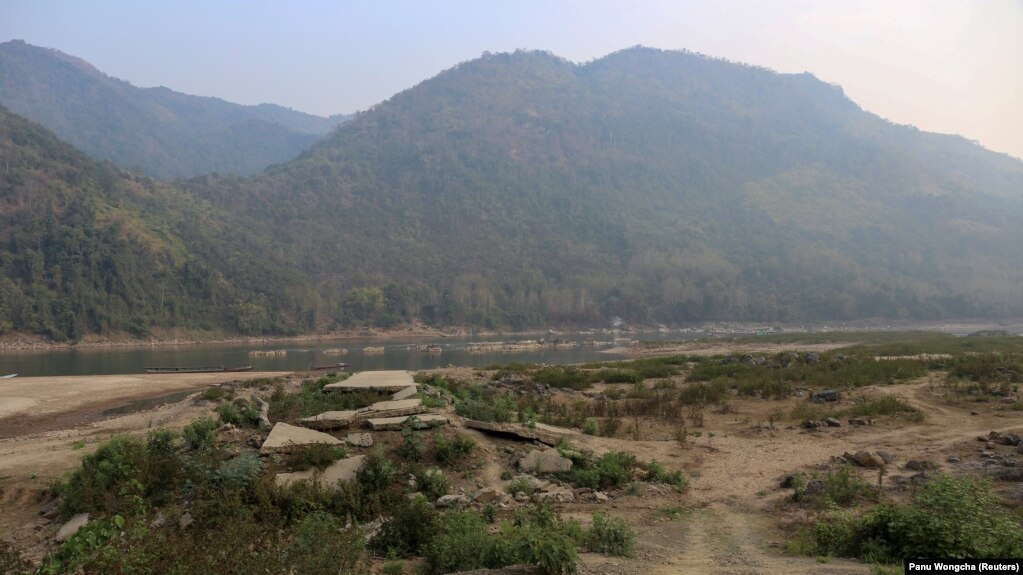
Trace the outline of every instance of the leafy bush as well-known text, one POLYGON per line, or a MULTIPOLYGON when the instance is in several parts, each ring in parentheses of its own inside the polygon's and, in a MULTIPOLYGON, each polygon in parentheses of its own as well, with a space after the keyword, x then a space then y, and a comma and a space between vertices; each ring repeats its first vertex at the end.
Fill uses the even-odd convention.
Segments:
POLYGON ((606 368, 598 371, 593 377, 597 380, 609 384, 622 384, 620 383, 630 384, 641 383, 643 380, 643 376, 633 370, 621 369, 610 369, 606 368))
POLYGON ((538 369, 534 372, 531 377, 537 383, 557 388, 569 388, 577 390, 581 390, 589 388, 594 378, 590 373, 573 366, 549 366, 538 369))
POLYGON ((582 430, 584 434, 589 435, 597 435, 598 429, 598 422, 594 419, 590 418, 585 420, 582 430))
POLYGON ((624 520, 607 516, 597 512, 593 517, 593 525, 587 534, 586 543, 589 550, 617 556, 633 557, 635 549, 635 534, 624 520))
POLYGON ((906 415, 912 421, 921 421, 925 418, 922 412, 905 401, 897 397, 887 395, 877 398, 863 398, 857 401, 854 406, 846 412, 849 416, 860 417, 888 416, 897 415, 906 415))
POLYGON ((358 529, 345 529, 343 524, 336 518, 326 513, 312 513, 296 525, 293 542, 288 546, 287 555, 292 573, 330 573, 342 575, 365 572, 360 567, 360 559, 364 544, 362 536, 358 529))
POLYGON ((436 533, 441 516, 424 497, 414 497, 403 502, 394 509, 391 518, 385 521, 378 532, 369 542, 369 547, 376 552, 385 556, 407 557, 416 554, 421 554, 436 533))
POLYGON ((415 475, 418 488, 423 492, 431 502, 449 493, 450 485, 448 479, 441 470, 433 468, 418 471, 415 475))
POLYGON ((647 476, 647 481, 658 483, 662 483, 670 485, 678 489, 684 489, 687 484, 687 481, 681 471, 677 470, 672 472, 667 471, 663 466, 656 461, 652 461, 646 466, 647 476))
POLYGON ((518 477, 511 480, 507 487, 507 491, 512 494, 520 492, 524 493, 527 495, 531 495, 537 490, 532 480, 527 477, 518 477))
POLYGON ((470 570, 487 566, 486 555, 490 537, 482 517, 475 512, 449 512, 442 517, 439 523, 437 534, 427 543, 423 552, 427 573, 439 574, 470 570))
POLYGON ((573 460, 575 464, 570 471, 556 474, 560 478, 567 481, 576 487, 587 487, 595 489, 607 489, 620 487, 628 482, 631 478, 631 472, 636 463, 635 455, 625 452, 607 452, 595 462, 582 458, 578 461, 573 460))
POLYGON ((195 420, 183 428, 182 435, 190 449, 195 450, 203 450, 209 448, 213 443, 215 435, 215 431, 218 427, 217 422, 211 418, 203 417, 195 420))
POLYGON ((126 436, 116 436, 99 446, 94 453, 83 457, 81 467, 73 472, 59 490, 63 496, 62 507, 65 512, 70 514, 88 511, 113 513, 120 512, 132 505, 132 498, 143 494, 145 488, 143 482, 147 456, 145 447, 139 442, 126 436))
POLYGON ((432 436, 432 458, 439 464, 447 466, 452 464, 466 457, 475 448, 476 444, 474 440, 466 434, 460 433, 455 433, 449 438, 441 432, 435 432, 432 436))
POLYGON ((946 475, 940 475, 924 485, 908 503, 903 505, 883 504, 859 517, 837 513, 831 514, 814 527, 814 537, 818 553, 867 558, 875 561, 890 562, 916 556, 937 556, 953 558, 976 557, 1011 557, 1023 555, 1023 528, 1002 505, 989 480, 968 477, 956 478, 946 475))
POLYGON ((216 408, 220 421, 224 424, 230 424, 239 427, 254 428, 258 427, 260 420, 259 416, 260 414, 258 407, 253 406, 243 400, 234 400, 236 401, 224 403, 216 408))

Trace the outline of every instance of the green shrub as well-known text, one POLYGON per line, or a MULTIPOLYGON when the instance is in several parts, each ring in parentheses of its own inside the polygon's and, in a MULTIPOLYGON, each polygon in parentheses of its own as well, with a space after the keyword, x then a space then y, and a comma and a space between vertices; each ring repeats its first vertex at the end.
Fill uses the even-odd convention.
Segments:
POLYGON ((368 492, 378 492, 383 490, 390 486, 395 480, 397 476, 397 470, 394 464, 383 455, 382 451, 378 451, 366 457, 362 465, 356 474, 357 482, 368 492))
POLYGON ((195 420, 183 428, 182 435, 190 449, 200 451, 209 448, 213 443, 216 429, 218 428, 217 422, 211 418, 204 417, 195 420))
POLYGON ((433 468, 418 471, 415 475, 418 488, 430 501, 434 501, 439 498, 449 493, 450 485, 447 478, 441 470, 433 468))
POLYGON ((851 416, 858 417, 868 417, 902 415, 907 416, 910 420, 919 422, 923 420, 924 416, 922 412, 905 401, 897 397, 887 395, 877 398, 863 398, 857 401, 846 413, 851 416))
POLYGON ((427 543, 423 552, 427 573, 440 574, 471 570, 487 566, 485 558, 490 539, 485 523, 478 513, 470 512, 449 512, 441 518, 436 535, 427 543))
POLYGON ((294 448, 285 455, 286 466, 293 471, 303 471, 313 467, 320 469, 324 469, 332 463, 347 456, 345 449, 339 446, 322 443, 315 443, 294 448))
POLYGON ((406 557, 422 553, 437 531, 441 516, 424 497, 415 497, 403 501, 394 509, 391 517, 385 521, 378 532, 369 542, 369 548, 384 556, 406 557))
POLYGON ((432 458, 439 464, 447 466, 451 465, 464 458, 474 449, 476 444, 474 440, 466 434, 460 433, 455 433, 449 438, 440 432, 435 432, 432 437, 432 458))
POLYGON ((589 550, 617 556, 633 557, 635 548, 635 534, 624 520, 605 516, 604 514, 596 513, 593 517, 593 525, 587 534, 586 543, 589 550))
POLYGON ((364 542, 359 529, 345 529, 343 524, 335 517, 322 512, 311 514, 300 521, 296 527, 292 543, 288 547, 286 554, 292 573, 329 573, 343 575, 365 572, 360 567, 364 542))
POLYGON ((683 489, 687 486, 687 481, 680 470, 669 472, 660 464, 655 460, 646 465, 647 477, 647 481, 658 483, 662 483, 670 485, 678 489, 683 489))
POLYGON ((578 466, 574 465, 572 470, 555 475, 569 482, 576 487, 588 487, 594 489, 607 489, 620 487, 630 481, 632 469, 636 463, 635 455, 625 452, 607 452, 594 462, 583 459, 577 462, 573 460, 578 466))
POLYGON ((510 482, 507 487, 507 491, 511 494, 521 492, 531 496, 536 490, 534 483, 527 477, 517 477, 510 482))
POLYGON ((260 421, 259 417, 260 413, 258 408, 243 400, 234 400, 236 401, 223 403, 215 409, 222 424, 230 424, 238 427, 253 428, 258 427, 260 421))
POLYGON ((144 494, 145 487, 142 482, 147 461, 146 448, 138 441, 125 436, 115 436, 99 446, 94 453, 83 457, 81 467, 73 472, 59 490, 63 496, 62 507, 66 513, 70 514, 88 511, 113 513, 123 511, 133 505, 133 498, 144 494))
POLYGON ((590 373, 573 366, 548 366, 536 370, 532 375, 532 379, 537 383, 557 388, 569 388, 577 390, 581 390, 589 388, 594 378, 590 373))
POLYGON ((1013 557, 1023 555, 1023 527, 1002 505, 989 480, 968 477, 956 478, 946 475, 939 475, 922 486, 909 503, 903 505, 883 504, 859 517, 836 513, 831 514, 816 525, 813 532, 818 552, 866 558, 874 561, 893 562, 905 557, 924 556, 937 556, 953 558, 976 557, 1013 557))
POLYGON ((597 380, 609 384, 622 384, 620 383, 633 384, 643 382, 643 376, 633 370, 621 369, 610 369, 606 368, 598 371, 593 377, 597 380))
POLYGON ((585 420, 582 430, 584 434, 594 436, 592 435, 597 435, 598 429, 598 422, 594 419, 590 418, 585 420))

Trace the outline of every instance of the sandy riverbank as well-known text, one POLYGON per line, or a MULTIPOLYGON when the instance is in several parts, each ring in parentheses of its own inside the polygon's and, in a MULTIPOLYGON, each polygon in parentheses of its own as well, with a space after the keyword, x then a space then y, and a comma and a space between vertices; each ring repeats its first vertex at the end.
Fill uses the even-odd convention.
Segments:
POLYGON ((72 425, 100 418, 104 411, 133 401, 161 396, 176 392, 202 389, 211 385, 233 380, 276 377, 287 374, 279 372, 247 372, 243 373, 157 374, 27 377, 0 380, 0 439, 31 433, 66 428, 72 425))

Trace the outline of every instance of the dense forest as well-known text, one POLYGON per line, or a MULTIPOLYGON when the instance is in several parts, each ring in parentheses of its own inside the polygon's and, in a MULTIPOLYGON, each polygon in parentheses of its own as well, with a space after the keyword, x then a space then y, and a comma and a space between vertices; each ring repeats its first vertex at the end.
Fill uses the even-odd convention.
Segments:
POLYGON ((793 322, 883 317, 924 319, 1019 316, 1023 310, 1023 163, 965 140, 894 125, 857 107, 840 89, 806 74, 788 75, 693 54, 634 48, 580 66, 543 52, 486 55, 442 73, 353 118, 293 160, 250 177, 206 175, 169 187, 89 160, 37 127, 5 113, 3 160, 19 157, 2 181, 4 232, 1 331, 25 331, 72 339, 88 332, 128 331, 140 335, 157 326, 179 326, 254 334, 325 330, 364 325, 390 326, 416 320, 431 324, 511 328, 605 324, 614 317, 641 324, 734 320, 793 322))
POLYGON ((61 138, 96 158, 109 160, 121 166, 165 180, 214 172, 230 174, 253 174, 272 164, 288 161, 343 121, 345 116, 323 118, 274 105, 242 106, 214 98, 191 96, 162 87, 143 89, 104 74, 85 62, 57 51, 33 46, 21 41, 0 43, 0 103, 12 111, 46 126, 61 138))

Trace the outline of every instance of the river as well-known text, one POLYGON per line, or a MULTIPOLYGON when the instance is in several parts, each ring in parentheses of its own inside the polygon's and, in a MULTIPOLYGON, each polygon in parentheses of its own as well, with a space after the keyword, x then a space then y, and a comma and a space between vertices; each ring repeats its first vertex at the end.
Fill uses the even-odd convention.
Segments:
MULTIPOLYGON (((556 335, 566 342, 577 342, 578 346, 507 351, 470 352, 468 346, 473 343, 518 341, 527 338, 522 336, 467 339, 463 338, 355 339, 253 344, 202 344, 154 347, 118 347, 21 351, 0 353, 0 375, 16 373, 20 376, 51 376, 143 373, 147 367, 223 366, 229 367, 251 365, 258 371, 302 371, 314 366, 341 362, 349 363, 349 371, 396 369, 419 370, 451 365, 477 367, 515 362, 528 363, 566 364, 617 359, 620 355, 605 353, 614 343, 614 336, 605 334, 556 335), (326 354, 327 349, 347 348, 347 355, 326 354), (418 349, 424 345, 439 346, 440 351, 431 353, 418 349), (384 347, 383 353, 365 353, 365 347, 384 347), (283 355, 256 355, 256 353, 283 350, 283 355)), ((656 339, 663 334, 633 335, 637 338, 656 339)))

